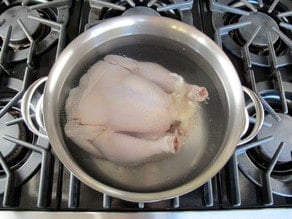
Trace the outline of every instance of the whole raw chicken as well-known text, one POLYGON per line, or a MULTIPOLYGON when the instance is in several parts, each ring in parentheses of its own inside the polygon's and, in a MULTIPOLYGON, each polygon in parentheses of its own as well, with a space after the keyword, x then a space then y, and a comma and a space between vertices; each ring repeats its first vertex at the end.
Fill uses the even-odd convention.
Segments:
POLYGON ((93 65, 84 76, 80 79, 79 86, 71 90, 66 101, 66 108, 67 122, 65 126, 65 132, 68 137, 79 146, 97 157, 104 158, 117 163, 128 164, 132 164, 144 162, 155 155, 169 153, 177 153, 181 148, 194 125, 194 119, 197 103, 205 100, 208 95, 206 88, 185 83, 182 77, 169 71, 158 64, 147 62, 139 62, 133 59, 115 55, 108 55, 102 60, 93 65))

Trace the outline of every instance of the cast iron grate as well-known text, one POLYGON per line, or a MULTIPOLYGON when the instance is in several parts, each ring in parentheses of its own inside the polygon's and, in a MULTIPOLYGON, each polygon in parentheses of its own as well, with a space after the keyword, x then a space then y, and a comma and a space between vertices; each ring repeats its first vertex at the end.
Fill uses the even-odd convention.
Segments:
POLYGON ((212 22, 215 29, 215 39, 219 45, 221 45, 236 56, 243 59, 249 66, 252 64, 259 66, 274 66, 279 67, 288 65, 292 63, 291 48, 292 48, 291 19, 292 12, 290 0, 262 1, 253 1, 243 0, 239 1, 223 0, 210 0, 210 9, 212 12, 212 22))
MULTIPOLYGON (((56 58, 65 46, 66 29, 69 13, 70 1, 57 0, 52 2, 34 1, 3 1, 0 6, 4 11, 1 15, 2 22, 0 28, 6 26, 3 30, 2 43, 0 55, 0 65, 2 69, 1 81, 7 82, 7 89, 14 94, 1 108, 0 113, 0 118, 11 114, 12 110, 18 107, 24 94, 32 82, 36 71, 35 66, 35 56, 42 52, 59 38, 56 53, 56 58), (24 70, 22 81, 12 77, 15 75, 7 66, 10 61, 19 61, 26 60, 26 66, 24 70), (30 25, 36 20, 38 25, 42 25, 48 27, 49 31, 46 36, 40 39, 30 32, 38 28, 30 25), (25 42, 25 46, 18 46, 14 51, 13 59, 11 60, 11 47, 15 41, 25 42), (39 13, 50 10, 54 16, 41 16, 39 13), (20 13, 21 16, 15 16, 15 12, 20 13)), ((48 140, 34 135, 31 142, 24 139, 13 136, 9 133, 5 133, 5 127, 17 127, 23 124, 24 120, 18 113, 15 117, 8 116, 9 120, 3 124, 2 136, 4 144, 14 145, 17 148, 24 148, 29 151, 25 160, 21 160, 16 169, 12 168, 7 157, 3 155, 2 151, 5 147, 0 148, 0 165, 3 171, 0 179, 3 196, 2 206, 7 207, 19 206, 21 185, 29 179, 37 170, 41 164, 38 197, 36 207, 45 207, 50 205, 51 187, 50 178, 52 181, 52 169, 53 155, 51 154, 50 147, 48 140)), ((36 103, 33 99, 30 104, 31 112, 30 117, 34 120, 36 103)))
POLYGON ((101 22, 105 19, 118 16, 135 15, 149 15, 164 16, 179 20, 192 25, 193 23, 193 17, 191 11, 194 1, 190 0, 184 1, 186 0, 123 0, 119 1, 113 0, 109 1, 95 0, 90 0, 89 3, 90 8, 88 19, 88 23, 85 28, 87 29, 101 22))

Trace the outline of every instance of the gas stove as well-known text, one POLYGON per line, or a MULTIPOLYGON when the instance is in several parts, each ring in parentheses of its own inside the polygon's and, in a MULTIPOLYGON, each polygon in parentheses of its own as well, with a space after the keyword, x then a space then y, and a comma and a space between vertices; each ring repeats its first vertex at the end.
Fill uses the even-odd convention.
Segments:
MULTIPOLYGON (((73 218, 75 212, 100 213, 100 216, 121 216, 123 212, 135 212, 139 215, 151 217, 155 215, 177 217, 182 211, 186 217, 192 212, 200 212, 201 217, 207 217, 209 213, 216 212, 219 217, 235 211, 237 215, 246 212, 256 214, 252 209, 263 208, 266 215, 272 215, 280 209, 286 214, 292 210, 292 119, 292 8, 291 0, 145 0, 98 0, 82 1, 58 0, 50 1, 36 0, 10 1, 0 2, 0 148, 0 215, 10 217, 21 210, 30 211, 18 217, 42 216, 49 211, 55 213, 54 217, 69 216, 73 218), (259 133, 252 141, 238 147, 226 166, 203 186, 185 195, 168 200, 150 203, 133 203, 102 194, 87 187, 65 168, 52 151, 48 140, 31 131, 31 127, 27 126, 21 111, 21 104, 26 91, 35 80, 48 75, 55 60, 66 45, 81 33, 111 17, 132 15, 133 14, 143 14, 168 17, 179 20, 195 27, 203 32, 219 44, 229 57, 238 71, 242 84, 257 92, 265 109, 265 121, 259 133)), ((29 118, 37 127, 39 115, 39 100, 43 91, 38 88, 29 102, 29 118)), ((246 106, 250 118, 249 133, 256 120, 253 104, 248 102, 246 106)))

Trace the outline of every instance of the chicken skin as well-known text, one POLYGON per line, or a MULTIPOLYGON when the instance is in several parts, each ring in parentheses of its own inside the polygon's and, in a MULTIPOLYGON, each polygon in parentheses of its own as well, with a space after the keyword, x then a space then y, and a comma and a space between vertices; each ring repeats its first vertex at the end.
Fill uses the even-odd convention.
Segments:
POLYGON ((156 155, 168 153, 178 153, 193 128, 197 103, 207 100, 208 93, 206 88, 186 83, 180 75, 170 72, 158 64, 147 62, 139 62, 133 59, 115 55, 107 55, 104 59, 94 64, 80 80, 79 85, 71 90, 66 101, 66 108, 67 122, 65 126, 65 134, 77 145, 97 157, 106 159, 117 163, 128 164, 140 163, 156 155))

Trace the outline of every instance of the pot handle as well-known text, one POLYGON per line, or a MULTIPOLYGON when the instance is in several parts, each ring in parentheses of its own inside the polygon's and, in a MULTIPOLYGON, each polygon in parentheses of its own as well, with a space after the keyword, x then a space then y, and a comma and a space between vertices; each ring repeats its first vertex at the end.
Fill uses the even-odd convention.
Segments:
POLYGON ((21 111, 23 119, 29 130, 35 134, 39 136, 44 138, 48 138, 45 128, 43 120, 43 93, 41 96, 38 100, 36 105, 35 106, 36 122, 39 127, 40 128, 37 128, 32 120, 30 112, 31 110, 32 102, 31 104, 32 98, 37 90, 40 86, 41 85, 46 82, 48 77, 43 77, 38 79, 33 83, 31 84, 24 94, 22 99, 21 106, 21 111))
MULTIPOLYGON (((39 136, 44 138, 48 138, 45 127, 43 117, 43 93, 37 103, 35 107, 36 121, 39 128, 37 128, 32 120, 30 113, 32 97, 40 86, 47 81, 48 77, 43 77, 38 79, 31 85, 29 87, 23 96, 21 106, 21 111, 23 119, 30 131, 39 136)), ((248 88, 243 86, 243 90, 250 98, 254 104, 255 108, 256 114, 257 119, 253 129, 248 136, 240 140, 237 145, 241 145, 246 143, 253 139, 257 135, 261 128, 263 124, 264 120, 264 110, 260 99, 257 94, 248 88)), ((245 134, 248 128, 249 122, 249 118, 246 107, 245 110, 245 123, 241 137, 245 134)))
MULTIPOLYGON (((243 91, 249 96, 251 100, 254 104, 256 116, 256 121, 252 130, 249 135, 239 141, 237 145, 242 145, 248 142, 254 138, 258 133, 262 127, 264 120, 264 110, 260 99, 256 93, 248 88, 243 86, 243 91)), ((248 128, 249 124, 249 116, 247 112, 247 110, 245 107, 245 123, 242 135, 240 136, 243 136, 246 132, 248 128)))

